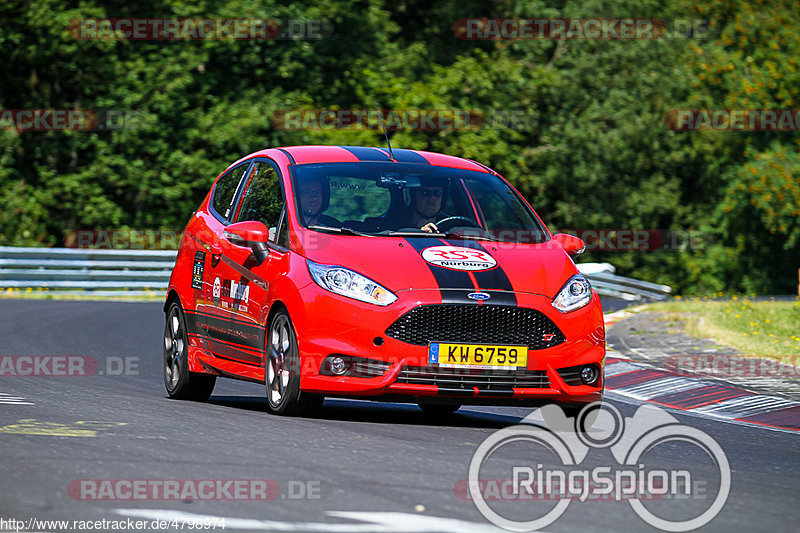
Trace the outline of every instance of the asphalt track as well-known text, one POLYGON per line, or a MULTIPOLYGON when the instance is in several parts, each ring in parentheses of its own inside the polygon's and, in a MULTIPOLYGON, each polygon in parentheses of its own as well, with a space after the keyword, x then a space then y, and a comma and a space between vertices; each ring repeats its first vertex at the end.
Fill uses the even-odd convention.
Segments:
MULTIPOLYGON (((470 461, 478 445, 497 430, 517 424, 532 409, 467 407, 444 421, 427 420, 415 406, 332 400, 313 418, 280 418, 266 414, 263 386, 220 379, 209 404, 168 400, 161 379, 162 312, 160 303, 65 302, 2 300, 0 306, 0 356, 88 356, 99 365, 93 375, 49 377, 0 375, 0 529, 13 529, 8 520, 88 520, 226 517, 226 531, 494 531, 494 527, 478 511, 471 500, 458 497, 454 489, 467 475, 470 461), (98 501, 73 490, 79 480, 271 480, 279 489, 269 500, 243 501, 216 499, 98 501)), ((800 439, 797 433, 672 412, 679 423, 705 432, 720 444, 731 466, 731 490, 725 506, 703 531, 796 531, 800 520, 800 439)), ((628 502, 574 502, 546 531, 656 531, 635 514, 628 502)), ((699 474, 709 469, 708 455, 682 450, 681 467, 699 474)), ((609 392, 606 400, 625 416, 631 416, 640 404, 609 392)), ((611 456, 594 449, 583 462, 583 468, 610 465, 611 456)), ((46 527, 40 524, 33 530, 80 531, 82 526, 46 527)))

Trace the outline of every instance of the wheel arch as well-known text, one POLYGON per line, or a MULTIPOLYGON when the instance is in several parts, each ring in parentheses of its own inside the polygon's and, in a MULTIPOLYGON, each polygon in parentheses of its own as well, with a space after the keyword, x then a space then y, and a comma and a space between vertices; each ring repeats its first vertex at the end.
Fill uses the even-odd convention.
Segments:
POLYGON ((170 288, 167 295, 163 308, 163 310, 165 313, 168 311, 169 307, 173 302, 177 302, 183 310, 183 305, 180 299, 178 292, 174 288, 170 288))

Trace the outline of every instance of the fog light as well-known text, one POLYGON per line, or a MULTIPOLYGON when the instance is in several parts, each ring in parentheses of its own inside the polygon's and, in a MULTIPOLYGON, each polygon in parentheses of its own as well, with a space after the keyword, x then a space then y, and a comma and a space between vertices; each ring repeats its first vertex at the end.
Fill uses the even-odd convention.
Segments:
POLYGON ((331 372, 336 375, 342 375, 346 373, 348 369, 348 367, 345 362, 341 357, 335 356, 329 359, 329 367, 331 372))
POLYGON ((594 384, 597 380, 599 376, 599 372, 595 366, 586 366, 581 369, 580 377, 583 384, 589 385, 594 384))

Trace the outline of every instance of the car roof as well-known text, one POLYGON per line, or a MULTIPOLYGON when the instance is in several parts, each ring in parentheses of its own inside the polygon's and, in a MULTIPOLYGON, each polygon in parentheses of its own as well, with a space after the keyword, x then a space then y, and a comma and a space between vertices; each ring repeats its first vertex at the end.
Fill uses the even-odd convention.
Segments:
MULTIPOLYGON (((354 162, 392 162, 387 148, 350 146, 314 145, 304 145, 276 148, 287 154, 294 164, 325 163, 354 162)), ((489 168, 479 163, 463 158, 432 152, 394 148, 393 153, 397 162, 422 164, 492 173, 489 168)), ((248 155, 242 160, 261 155, 268 156, 271 150, 263 150, 248 155)))

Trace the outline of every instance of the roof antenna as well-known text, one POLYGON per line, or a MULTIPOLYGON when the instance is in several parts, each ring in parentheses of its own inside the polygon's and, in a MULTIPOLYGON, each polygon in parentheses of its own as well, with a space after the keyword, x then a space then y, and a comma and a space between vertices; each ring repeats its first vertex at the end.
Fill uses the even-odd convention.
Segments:
POLYGON ((394 157, 392 149, 387 132, 383 123, 381 114, 377 107, 375 100, 373 98, 373 103, 381 125, 383 131, 390 155, 392 160, 396 161, 396 158, 394 157))

